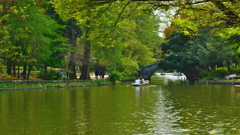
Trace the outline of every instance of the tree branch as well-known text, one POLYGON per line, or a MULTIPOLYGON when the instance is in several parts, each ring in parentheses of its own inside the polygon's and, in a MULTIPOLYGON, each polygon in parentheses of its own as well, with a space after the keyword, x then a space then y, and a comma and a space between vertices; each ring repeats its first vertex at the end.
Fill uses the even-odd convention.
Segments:
POLYGON ((131 2, 132 1, 128 1, 124 6, 118 16, 118 17, 113 26, 109 32, 106 36, 112 32, 113 30, 114 32, 114 30, 117 25, 117 24, 121 17, 123 13, 126 8, 131 2))
MULTIPOLYGON (((218 0, 210 0, 213 4, 227 16, 227 18, 229 18, 227 21, 226 19, 227 23, 227 24, 232 25, 239 25, 240 23, 240 19, 237 13, 233 11, 224 5, 222 1, 218 0)), ((229 0, 232 1, 234 0, 229 0)))

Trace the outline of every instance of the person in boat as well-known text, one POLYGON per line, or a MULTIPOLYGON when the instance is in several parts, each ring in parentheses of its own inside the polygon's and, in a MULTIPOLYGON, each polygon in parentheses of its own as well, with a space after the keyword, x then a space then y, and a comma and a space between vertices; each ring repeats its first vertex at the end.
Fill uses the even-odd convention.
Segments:
POLYGON ((140 83, 143 83, 144 82, 144 78, 140 77, 140 83))
POLYGON ((140 84, 140 79, 136 79, 135 82, 136 84, 140 84))

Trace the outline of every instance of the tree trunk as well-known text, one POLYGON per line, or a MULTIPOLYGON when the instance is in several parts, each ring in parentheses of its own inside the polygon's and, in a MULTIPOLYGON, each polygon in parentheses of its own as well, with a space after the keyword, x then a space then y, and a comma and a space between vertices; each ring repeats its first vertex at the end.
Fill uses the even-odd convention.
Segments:
POLYGON ((78 34, 76 33, 74 28, 75 22, 74 23, 73 19, 71 19, 70 30, 71 35, 70 40, 71 38, 70 42, 72 46, 72 49, 70 53, 70 58, 68 66, 68 69, 72 72, 69 72, 69 79, 75 79, 77 78, 76 73, 76 62, 77 58, 76 55, 77 57, 76 52, 76 42, 78 34))
POLYGON ((26 73, 27 71, 27 63, 25 62, 24 61, 23 70, 21 74, 22 79, 25 80, 27 75, 26 73))
POLYGON ((45 64, 44 67, 43 79, 46 80, 47 78, 47 64, 45 64))
POLYGON ((25 75, 26 75, 27 67, 26 61, 24 64, 22 73, 25 75))
POLYGON ((28 71, 27 76, 27 80, 29 80, 31 69, 32 71, 33 65, 28 65, 28 71))
POLYGON ((11 73, 12 63, 9 59, 7 62, 7 74, 10 75, 11 75, 12 71, 11 73))
POLYGON ((90 28, 89 28, 91 21, 90 23, 90 19, 87 23, 86 32, 84 44, 84 51, 82 64, 82 68, 81 73, 80 80, 91 80, 90 75, 90 54, 91 44, 88 38, 89 38, 90 30, 90 28))
POLYGON ((17 68, 18 72, 18 80, 20 76, 20 68, 19 63, 17 64, 18 70, 17 68))
POLYGON ((230 64, 227 64, 228 75, 229 74, 231 74, 231 69, 230 64))
POLYGON ((69 79, 76 79, 77 78, 76 73, 76 53, 75 52, 71 52, 70 55, 70 60, 68 65, 68 69, 72 72, 69 73, 69 79))
POLYGON ((16 76, 16 62, 14 62, 13 65, 13 75, 16 76))
POLYGON ((91 45, 89 41, 85 41, 84 46, 84 52, 82 64, 82 68, 81 73, 80 80, 91 80, 90 75, 90 51, 91 45))

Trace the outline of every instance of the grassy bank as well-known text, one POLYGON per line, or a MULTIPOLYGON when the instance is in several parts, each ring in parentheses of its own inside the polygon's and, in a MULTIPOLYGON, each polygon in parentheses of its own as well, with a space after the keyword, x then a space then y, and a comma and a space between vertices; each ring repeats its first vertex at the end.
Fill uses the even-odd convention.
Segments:
POLYGON ((108 84, 112 83, 110 81, 102 80, 98 80, 94 81, 88 81, 78 82, 74 82, 68 83, 70 82, 59 83, 61 82, 53 83, 39 83, 29 84, 22 82, 17 84, 7 83, 0 83, 0 87, 1 89, 16 88, 40 88, 57 87, 61 87, 74 86, 78 86, 93 85, 108 84))

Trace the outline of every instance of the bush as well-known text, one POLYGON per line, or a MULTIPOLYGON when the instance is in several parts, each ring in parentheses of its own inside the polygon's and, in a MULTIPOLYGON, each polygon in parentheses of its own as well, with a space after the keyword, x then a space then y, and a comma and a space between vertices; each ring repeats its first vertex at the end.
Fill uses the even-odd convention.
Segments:
POLYGON ((200 77, 203 78, 208 76, 209 72, 209 70, 202 70, 199 74, 200 77))
POLYGON ((215 75, 218 77, 222 77, 222 78, 226 76, 228 73, 228 72, 227 68, 221 67, 222 68, 217 68, 215 72, 215 75))
POLYGON ((232 68, 231 70, 231 74, 240 74, 240 68, 232 68))
POLYGON ((209 77, 204 77, 203 80, 213 80, 214 78, 214 76, 207 76, 209 77))
POLYGON ((100 84, 105 80, 95 80, 95 83, 100 84))
POLYGON ((129 80, 134 79, 135 81, 136 77, 137 76, 130 76, 122 75, 122 78, 120 79, 125 80, 129 80))
POLYGON ((50 80, 57 80, 61 78, 61 77, 60 73, 54 70, 51 69, 47 71, 47 79, 50 80))
POLYGON ((199 74, 200 77, 202 78, 210 76, 214 76, 214 71, 212 70, 202 70, 199 74))
POLYGON ((38 70, 34 65, 32 68, 32 71, 38 71, 38 70))
POLYGON ((110 80, 110 81, 114 83, 118 81, 121 81, 122 77, 122 74, 120 72, 116 71, 112 71, 110 75, 109 74, 110 80))

